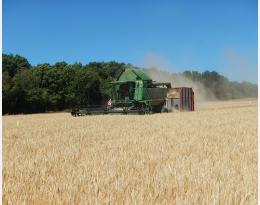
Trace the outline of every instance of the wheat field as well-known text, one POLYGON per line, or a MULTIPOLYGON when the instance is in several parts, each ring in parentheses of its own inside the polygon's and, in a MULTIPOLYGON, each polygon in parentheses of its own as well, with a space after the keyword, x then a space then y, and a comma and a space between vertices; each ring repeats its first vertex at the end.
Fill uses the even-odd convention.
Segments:
POLYGON ((248 100, 246 101, 237 101, 208 103, 194 112, 189 112, 146 115, 106 115, 79 117, 75 118, 68 113, 3 116, 3 204, 33 204, 37 205, 46 204, 105 204, 120 205, 127 204, 132 205, 151 204, 183 204, 187 205, 194 204, 202 205, 211 204, 228 205, 257 204, 257 100, 248 100))

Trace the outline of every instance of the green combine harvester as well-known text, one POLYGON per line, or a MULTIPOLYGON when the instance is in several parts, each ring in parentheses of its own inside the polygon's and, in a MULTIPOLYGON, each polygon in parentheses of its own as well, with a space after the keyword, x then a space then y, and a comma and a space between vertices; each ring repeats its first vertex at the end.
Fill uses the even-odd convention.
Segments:
POLYGON ((112 82, 113 86, 113 90, 111 94, 111 98, 105 106, 95 106, 83 108, 74 108, 71 113, 73 116, 77 116, 97 114, 107 114, 118 113, 127 114, 134 113, 143 114, 158 113, 167 112, 175 110, 182 110, 193 111, 194 109, 193 92, 191 88, 171 88, 171 83, 164 83, 154 82, 147 74, 140 70, 136 69, 126 69, 119 77, 116 81, 112 82), (182 98, 184 99, 191 98, 193 99, 188 99, 186 104, 184 107, 182 98), (182 92, 188 90, 183 96, 182 92))

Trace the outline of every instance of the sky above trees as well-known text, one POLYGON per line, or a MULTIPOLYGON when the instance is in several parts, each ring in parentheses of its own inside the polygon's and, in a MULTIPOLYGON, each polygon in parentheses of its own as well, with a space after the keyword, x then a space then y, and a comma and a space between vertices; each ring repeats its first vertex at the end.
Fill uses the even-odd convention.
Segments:
POLYGON ((33 65, 45 62, 53 63, 63 60, 70 63, 80 62, 85 63, 92 61, 109 61, 114 60, 119 62, 130 63, 136 66, 157 67, 172 71, 196 70, 202 72, 206 70, 215 70, 232 80, 257 82, 257 0, 230 0, 210 1, 202 0, 194 1, 190 0, 184 1, 179 0, 167 1, 129 0, 123 1, 115 0, 107 1, 103 0, 91 1, 75 0, 76 1, 62 0, 53 1, 49 0, 41 1, 26 0, 22 1, 14 0, 3 0, 3 53, 11 53, 26 56, 33 65))

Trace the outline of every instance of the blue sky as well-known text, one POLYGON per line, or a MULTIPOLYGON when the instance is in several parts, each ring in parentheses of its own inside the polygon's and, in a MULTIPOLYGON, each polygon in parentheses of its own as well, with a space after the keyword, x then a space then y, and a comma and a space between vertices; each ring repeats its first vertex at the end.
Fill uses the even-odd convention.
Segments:
POLYGON ((57 0, 22 0, 3 0, 3 52, 17 54, 24 56, 34 65, 45 62, 52 63, 59 61, 65 61, 71 63, 78 62, 87 63, 91 61, 106 61, 115 60, 121 62, 130 63, 136 66, 155 66, 172 71, 196 70, 200 71, 215 70, 225 75, 230 79, 240 81, 245 80, 257 83, 258 46, 257 41, 257 0, 225 0, 213 1, 199 0, 195 1, 189 0, 158 1, 152 0, 127 0, 123 1, 115 0, 108 1, 102 0, 93 1, 65 0, 61 1, 57 0))

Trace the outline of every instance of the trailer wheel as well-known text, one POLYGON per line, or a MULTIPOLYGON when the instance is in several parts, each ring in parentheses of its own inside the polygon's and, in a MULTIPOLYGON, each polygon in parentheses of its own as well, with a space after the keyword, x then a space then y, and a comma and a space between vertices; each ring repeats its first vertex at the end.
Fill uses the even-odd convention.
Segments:
POLYGON ((168 113, 170 111, 165 107, 163 106, 161 110, 161 113, 168 113))

